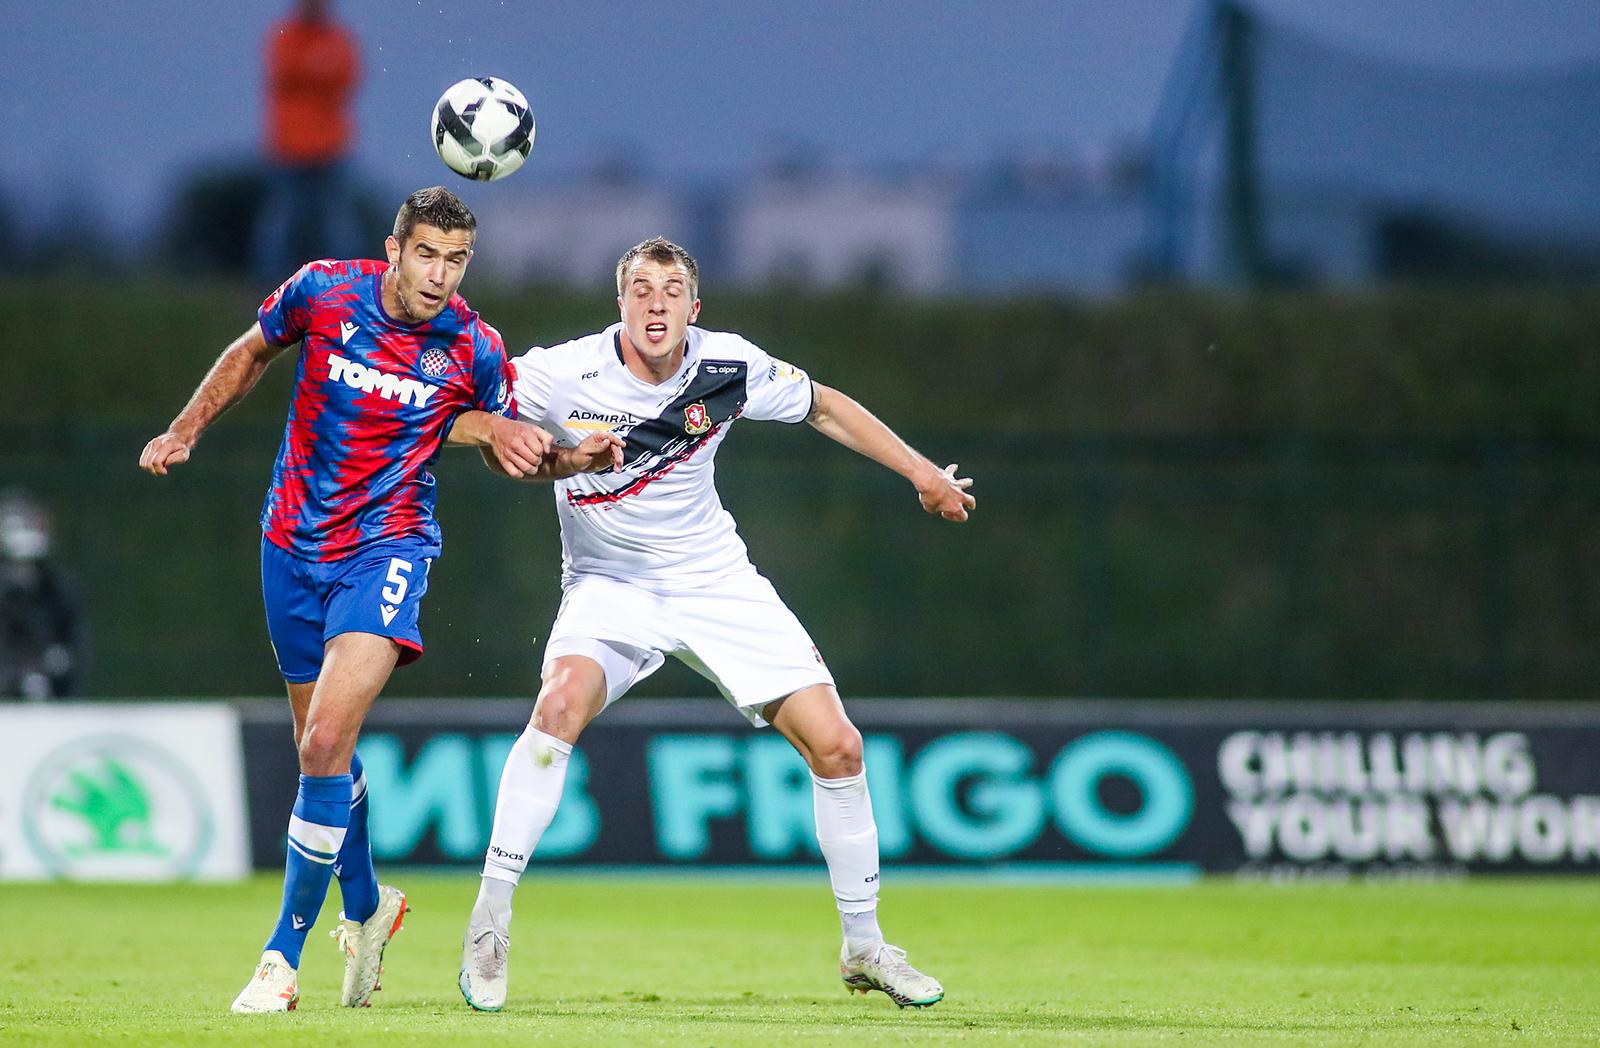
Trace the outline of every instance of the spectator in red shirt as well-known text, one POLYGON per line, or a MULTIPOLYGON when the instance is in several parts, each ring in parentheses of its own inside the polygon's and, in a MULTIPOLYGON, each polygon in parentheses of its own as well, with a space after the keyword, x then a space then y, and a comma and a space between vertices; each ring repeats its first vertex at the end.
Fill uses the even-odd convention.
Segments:
POLYGON ((268 187, 256 236, 255 262, 259 277, 270 282, 282 279, 296 264, 309 258, 347 257, 359 240, 347 180, 346 162, 355 136, 350 107, 361 73, 359 52, 353 35, 329 15, 327 0, 298 0, 294 11, 271 28, 265 42, 265 144, 268 163, 268 187))

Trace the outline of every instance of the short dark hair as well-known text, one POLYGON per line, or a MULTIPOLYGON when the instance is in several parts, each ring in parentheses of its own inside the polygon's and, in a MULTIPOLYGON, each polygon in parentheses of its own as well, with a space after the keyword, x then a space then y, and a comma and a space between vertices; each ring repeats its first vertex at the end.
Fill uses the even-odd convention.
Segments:
POLYGON ((430 225, 444 232, 466 230, 475 238, 477 222, 471 210, 454 193, 442 186, 432 186, 415 191, 407 198, 398 211, 393 228, 393 236, 402 246, 418 224, 430 225))
POLYGON ((620 296, 623 292, 623 279, 628 268, 637 261, 650 260, 664 265, 681 264, 687 272, 691 298, 698 298, 698 265, 684 248, 659 236, 646 240, 630 249, 619 259, 616 270, 617 291, 620 296))

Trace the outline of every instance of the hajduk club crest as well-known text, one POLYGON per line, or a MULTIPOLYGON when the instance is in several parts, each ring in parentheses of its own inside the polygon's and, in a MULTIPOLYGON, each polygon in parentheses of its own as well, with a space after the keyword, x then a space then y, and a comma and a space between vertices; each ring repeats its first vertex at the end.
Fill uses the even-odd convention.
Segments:
POLYGON ((686 407, 684 411, 685 417, 685 432, 690 435, 698 435, 706 433, 712 427, 706 407, 703 402, 696 402, 686 407))
POLYGON ((435 378, 443 376, 450 367, 450 357, 441 349, 433 348, 425 351, 421 356, 420 365, 421 371, 426 377, 435 378))

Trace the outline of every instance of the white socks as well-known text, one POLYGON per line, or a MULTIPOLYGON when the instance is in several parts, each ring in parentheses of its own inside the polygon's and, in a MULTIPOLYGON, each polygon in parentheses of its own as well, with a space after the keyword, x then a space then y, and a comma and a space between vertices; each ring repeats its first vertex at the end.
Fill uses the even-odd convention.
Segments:
MULTIPOLYGON (((500 781, 492 832, 472 924, 491 923, 504 934, 509 923, 511 894, 560 803, 572 746, 529 725, 510 750, 500 781)), ((879 872, 878 835, 864 772, 841 779, 824 779, 812 774, 816 835, 825 860, 840 914, 847 949, 854 955, 883 940, 876 918, 879 872)))
POLYGON ((824 779, 812 774, 815 817, 818 841, 827 866, 839 910, 848 952, 856 954, 883 938, 876 919, 879 872, 878 836, 864 771, 848 778, 824 779))
POLYGON ((555 815, 562 794, 572 745, 529 725, 509 752, 500 781, 492 831, 483 872, 484 881, 475 911, 487 909, 502 933, 509 921, 510 893, 524 871, 539 841, 555 815))
POLYGON ((471 928, 478 929, 488 925, 503 936, 508 936, 512 909, 511 902, 516 885, 508 881, 485 875, 481 880, 479 894, 475 903, 470 923, 471 928))

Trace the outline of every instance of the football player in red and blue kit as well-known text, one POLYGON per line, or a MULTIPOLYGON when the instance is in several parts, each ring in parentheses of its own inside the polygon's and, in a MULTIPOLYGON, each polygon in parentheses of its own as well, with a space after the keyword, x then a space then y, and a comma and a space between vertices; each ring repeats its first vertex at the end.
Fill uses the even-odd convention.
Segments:
POLYGON ((387 261, 316 261, 304 267, 264 301, 251 328, 224 351, 168 430, 145 445, 140 466, 158 476, 186 460, 208 424, 247 393, 277 354, 300 342, 293 399, 262 515, 262 577, 269 632, 292 708, 301 771, 299 792, 289 822, 283 905, 254 975, 231 1007, 234 1012, 289 1011, 298 1001, 297 974, 303 945, 336 873, 345 909, 334 932, 346 958, 342 1005, 365 1006, 376 986, 383 950, 407 912, 404 893, 377 883, 367 838, 365 783, 355 745, 363 718, 395 667, 420 658, 419 607, 442 538, 434 514, 436 481, 428 468, 444 443, 476 445, 486 461, 513 478, 547 478, 608 467, 619 459, 621 442, 609 433, 559 452, 545 431, 514 420, 510 369, 500 336, 455 293, 473 253, 477 221, 450 191, 432 186, 408 197, 386 242, 387 261))

